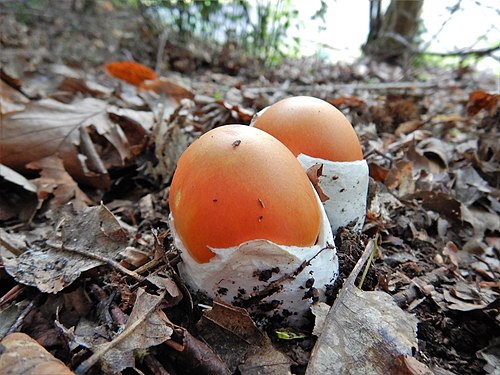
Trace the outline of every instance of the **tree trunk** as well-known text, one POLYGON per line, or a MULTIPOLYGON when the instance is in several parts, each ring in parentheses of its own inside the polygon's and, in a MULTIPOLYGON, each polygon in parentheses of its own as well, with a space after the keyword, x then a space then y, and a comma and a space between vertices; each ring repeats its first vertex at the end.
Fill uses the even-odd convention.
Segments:
POLYGON ((420 14, 424 0, 392 0, 387 10, 383 16, 381 14, 381 0, 370 0, 370 29, 366 44, 363 47, 364 53, 376 59, 394 63, 402 62, 408 54, 414 50, 414 40, 417 33, 420 19, 420 14))

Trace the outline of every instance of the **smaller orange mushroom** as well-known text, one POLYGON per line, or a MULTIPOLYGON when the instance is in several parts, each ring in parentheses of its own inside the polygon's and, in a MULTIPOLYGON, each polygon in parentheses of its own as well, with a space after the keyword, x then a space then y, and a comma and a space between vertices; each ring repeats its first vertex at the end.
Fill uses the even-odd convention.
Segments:
POLYGON ((304 96, 296 96, 281 100, 260 112, 252 122, 253 126, 265 131, 278 139, 284 144, 297 156, 301 153, 313 157, 333 161, 343 162, 359 160, 363 159, 362 150, 357 136, 352 126, 343 113, 326 101, 314 97, 304 96))

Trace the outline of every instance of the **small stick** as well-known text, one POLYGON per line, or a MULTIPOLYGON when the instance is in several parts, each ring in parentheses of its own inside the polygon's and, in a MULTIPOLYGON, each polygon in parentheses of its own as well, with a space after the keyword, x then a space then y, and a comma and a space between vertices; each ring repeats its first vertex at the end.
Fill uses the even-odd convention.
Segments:
POLYGON ((367 274, 370 266, 375 254, 377 253, 378 249, 378 233, 374 241, 373 248, 373 249, 366 263, 365 268, 359 282, 358 287, 360 289, 361 289, 367 274))
POLYGON ((40 298, 38 295, 37 297, 30 302, 17 318, 15 322, 14 323, 5 334, 5 336, 9 335, 9 334, 17 331, 22 324, 24 319, 31 311, 40 298))
POLYGON ((69 252, 73 252, 82 256, 93 259, 97 260, 104 263, 122 273, 133 278, 138 281, 141 282, 145 280, 145 277, 141 276, 137 272, 129 270, 121 265, 117 262, 113 260, 97 254, 92 253, 87 251, 83 251, 75 248, 68 247, 64 245, 59 246, 55 244, 51 243, 47 243, 49 247, 59 250, 64 250, 69 252))

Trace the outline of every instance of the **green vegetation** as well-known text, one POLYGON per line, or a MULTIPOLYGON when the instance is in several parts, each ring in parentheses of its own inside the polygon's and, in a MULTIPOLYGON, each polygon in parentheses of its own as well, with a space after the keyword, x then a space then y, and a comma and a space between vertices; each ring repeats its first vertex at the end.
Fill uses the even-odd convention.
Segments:
POLYGON ((202 1, 182 0, 140 0, 138 4, 149 18, 153 19, 155 27, 161 32, 166 32, 170 35, 174 35, 180 42, 185 43, 195 39, 209 46, 225 46, 230 45, 241 49, 243 53, 249 57, 256 58, 262 61, 267 65, 277 64, 283 56, 295 56, 298 52, 298 39, 286 40, 287 32, 294 27, 299 27, 298 11, 292 8, 291 0, 259 0, 255 1, 243 0, 228 1, 220 0, 206 0, 202 1))

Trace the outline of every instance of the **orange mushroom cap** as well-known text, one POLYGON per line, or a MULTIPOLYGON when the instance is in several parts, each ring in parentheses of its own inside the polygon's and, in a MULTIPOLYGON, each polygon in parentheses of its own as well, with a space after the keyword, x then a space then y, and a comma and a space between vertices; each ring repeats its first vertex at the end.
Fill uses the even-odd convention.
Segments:
POLYGON ((329 103, 317 98, 306 96, 296 96, 284 99, 270 106, 259 114, 253 122, 253 126, 265 131, 278 139, 284 144, 297 156, 301 153, 312 157, 321 158, 326 160, 343 162, 348 161, 362 160, 363 156, 361 147, 354 129, 343 113, 329 103))
POLYGON ((300 164, 291 152, 279 141, 270 135, 258 129, 242 125, 226 125, 207 132, 186 149, 180 158, 170 188, 169 203, 176 231, 192 257, 201 264, 207 262, 215 255, 209 248, 227 248, 237 246, 249 240, 266 239, 281 245, 300 246, 312 246, 316 242, 320 228, 320 208, 313 188, 300 164))

